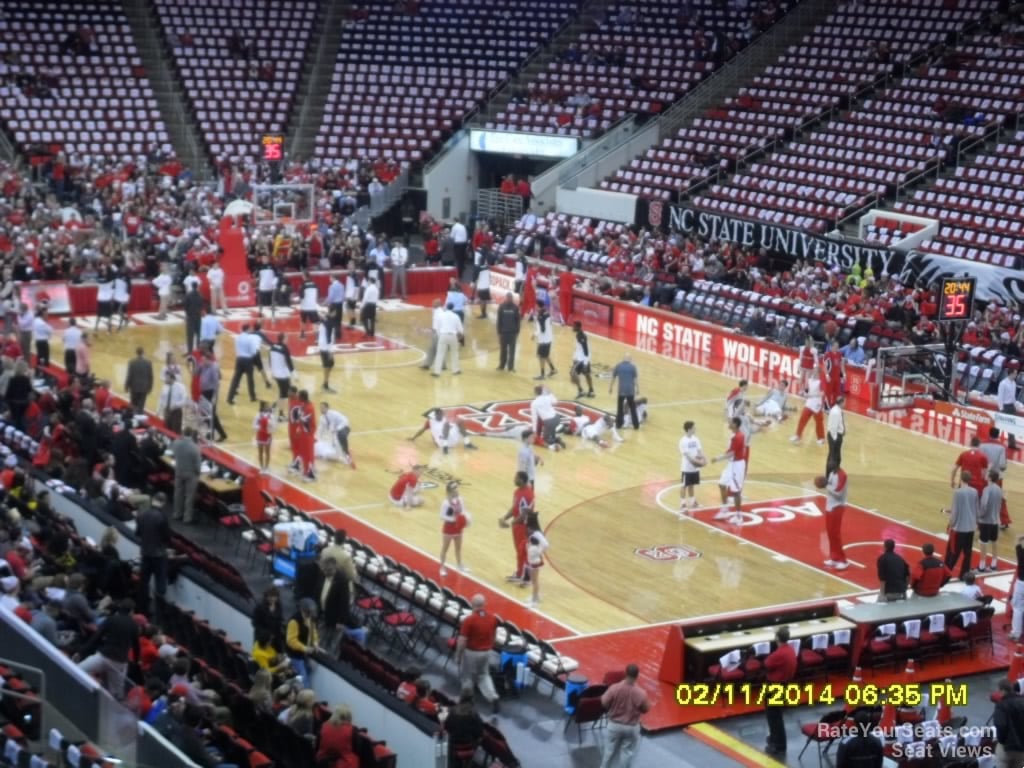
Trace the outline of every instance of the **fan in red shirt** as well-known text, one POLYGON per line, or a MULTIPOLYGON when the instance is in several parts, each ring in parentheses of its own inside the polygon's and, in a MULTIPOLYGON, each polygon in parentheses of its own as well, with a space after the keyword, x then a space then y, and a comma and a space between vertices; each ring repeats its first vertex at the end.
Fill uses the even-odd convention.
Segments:
POLYGON ((521 315, 532 319, 537 307, 537 295, 536 288, 537 272, 535 267, 529 267, 526 272, 523 285, 520 303, 520 309, 521 315))
MULTIPOLYGON (((788 684, 795 678, 798 664, 797 651, 789 644, 790 638, 789 628, 784 626, 779 628, 776 634, 776 649, 765 658, 764 665, 766 682, 788 684)), ((784 756, 787 748, 785 725, 783 718, 784 707, 768 704, 765 713, 769 731, 765 751, 768 755, 784 756)))
POLYGON ((509 511, 500 519, 499 524, 503 527, 508 527, 511 520, 512 537, 516 554, 516 572, 506 580, 526 584, 526 573, 528 528, 527 524, 529 516, 534 512, 534 492, 530 486, 528 474, 523 471, 518 471, 515 476, 516 489, 513 496, 513 504, 509 511))
POLYGON ((974 436, 971 440, 971 447, 959 455, 951 470, 951 486, 955 489, 957 485, 957 472, 968 473, 970 478, 969 485, 977 491, 980 496, 987 484, 988 459, 980 449, 980 437, 974 436))
POLYGON ((414 465, 410 470, 401 474, 391 488, 389 494, 391 502, 404 508, 421 506, 423 502, 422 497, 416 493, 423 465, 414 465))
POLYGON ((316 476, 314 468, 314 447, 316 427, 315 409, 306 390, 299 390, 297 399, 289 402, 289 435, 292 443, 293 459, 288 472, 302 471, 303 480, 309 482, 316 480, 316 476))
POLYGON ((822 375, 823 391, 827 409, 835 404, 841 393, 841 388, 844 371, 844 359, 840 351, 838 342, 834 340, 828 343, 828 350, 823 357, 822 364, 823 377, 822 375))

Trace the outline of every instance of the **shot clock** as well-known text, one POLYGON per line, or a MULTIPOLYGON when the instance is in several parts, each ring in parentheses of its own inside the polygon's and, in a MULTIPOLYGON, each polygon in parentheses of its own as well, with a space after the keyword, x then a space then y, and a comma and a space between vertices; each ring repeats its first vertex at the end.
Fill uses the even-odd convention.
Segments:
POLYGON ((941 285, 938 307, 938 321, 962 321, 969 320, 973 313, 973 307, 976 283, 976 278, 943 278, 941 285))
POLYGON ((267 134, 262 137, 261 142, 263 159, 269 162, 277 162, 283 159, 284 136, 279 134, 267 134))

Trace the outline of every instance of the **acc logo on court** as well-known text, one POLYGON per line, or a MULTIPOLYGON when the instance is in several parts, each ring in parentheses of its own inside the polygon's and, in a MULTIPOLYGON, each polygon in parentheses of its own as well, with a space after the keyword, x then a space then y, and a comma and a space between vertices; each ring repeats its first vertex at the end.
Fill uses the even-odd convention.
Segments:
MULTIPOLYGON (((488 403, 479 407, 472 405, 459 405, 443 409, 446 416, 454 418, 459 421, 467 432, 477 435, 491 437, 517 437, 520 430, 525 427, 532 427, 530 410, 531 401, 527 400, 488 403)), ((569 420, 575 416, 576 401, 562 401, 555 405, 555 410, 563 420, 569 420)), ((606 415, 606 412, 581 403, 582 412, 593 421, 606 415)))
POLYGON ((661 545, 659 546, 637 548, 633 550, 636 556, 658 562, 671 562, 690 559, 696 559, 702 556, 701 552, 686 545, 661 545))

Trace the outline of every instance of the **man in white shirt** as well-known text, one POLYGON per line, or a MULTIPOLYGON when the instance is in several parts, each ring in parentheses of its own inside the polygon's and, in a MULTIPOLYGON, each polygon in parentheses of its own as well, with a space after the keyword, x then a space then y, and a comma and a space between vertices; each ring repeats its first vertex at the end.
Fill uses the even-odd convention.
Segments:
POLYGON ((320 438, 326 442, 336 443, 340 451, 336 460, 340 460, 355 467, 350 454, 348 438, 351 431, 349 421, 346 416, 336 410, 331 409, 328 403, 322 402, 320 406, 321 417, 319 428, 321 432, 320 438))
POLYGON ((380 291, 377 280, 373 277, 369 277, 366 282, 362 298, 361 315, 361 320, 363 324, 365 334, 371 338, 375 336, 377 305, 380 295, 380 291))
POLYGON ((456 273, 456 279, 461 281, 465 270, 468 242, 468 232, 460 216, 451 227, 450 236, 453 244, 456 273))
POLYGON ((699 506, 694 492, 701 482, 700 473, 700 468, 706 465, 706 460, 701 443, 695 432, 695 422, 687 421, 683 424, 684 434, 681 438, 678 445, 681 458, 681 476, 680 509, 685 510, 688 506, 695 509, 699 506))
POLYGON ((172 278, 169 272, 169 267, 166 262, 161 265, 161 270, 159 275, 153 279, 152 284, 156 288, 159 301, 159 308, 157 316, 158 321, 166 319, 171 295, 172 278))
POLYGON ((182 430, 183 410, 187 397, 187 392, 183 383, 178 380, 173 374, 168 373, 165 377, 163 386, 159 400, 157 413, 163 418, 167 428, 176 433, 180 434, 182 430))
MULTIPOLYGON (((1017 370, 1010 369, 999 384, 997 391, 997 402, 1001 412, 1006 414, 1017 415, 1017 370)), ((1014 451, 1017 446, 1015 433, 1007 429, 1007 448, 1014 451)))
POLYGON ((211 311, 214 313, 227 310, 227 304, 224 290, 225 274, 218 260, 209 269, 207 273, 207 279, 209 286, 211 311))
POLYGON ((78 326, 75 317, 69 319, 69 326, 65 331, 62 338, 64 353, 64 368, 70 375, 74 375, 76 369, 77 359, 76 350, 81 342, 82 332, 78 326))
POLYGON ((243 375, 246 378, 250 401, 255 402, 256 396, 254 378, 254 358, 258 353, 261 342, 259 338, 252 333, 249 324, 244 324, 240 332, 235 338, 235 347, 236 359, 234 372, 226 401, 228 405, 234 405, 234 399, 243 375))
POLYGON ((406 273, 409 259, 409 252, 406 241, 397 244, 391 249, 390 258, 393 278, 392 285, 392 294, 399 296, 403 300, 407 298, 407 277, 406 273))
POLYGON ((433 377, 439 377, 447 355, 448 359, 448 367, 455 376, 461 373, 459 358, 459 340, 462 336, 464 331, 462 322, 452 309, 452 305, 448 304, 442 312, 435 319, 434 330, 437 336, 437 349, 434 356, 432 373, 433 377))
POLYGON ((826 465, 826 477, 828 472, 828 468, 833 466, 837 467, 841 466, 841 455, 842 445, 845 434, 845 419, 842 409, 845 399, 841 394, 828 412, 827 427, 828 455, 826 465))
POLYGON ((441 313, 444 311, 440 299, 434 299, 432 303, 431 328, 431 343, 423 362, 420 366, 421 369, 429 369, 432 365, 438 349, 438 326, 441 313))
POLYGON ((564 442, 557 433, 561 420, 556 410, 557 398, 545 387, 538 385, 535 389, 535 397, 531 404, 531 423, 540 425, 540 429, 543 440, 550 450, 557 451, 566 447, 564 442))
POLYGON ((466 449, 475 450, 476 446, 471 442, 468 435, 456 421, 447 417, 441 408, 434 408, 428 415, 425 423, 409 440, 414 441, 426 431, 430 430, 434 442, 437 447, 441 448, 443 453, 447 454, 450 449, 458 446, 460 439, 466 449))

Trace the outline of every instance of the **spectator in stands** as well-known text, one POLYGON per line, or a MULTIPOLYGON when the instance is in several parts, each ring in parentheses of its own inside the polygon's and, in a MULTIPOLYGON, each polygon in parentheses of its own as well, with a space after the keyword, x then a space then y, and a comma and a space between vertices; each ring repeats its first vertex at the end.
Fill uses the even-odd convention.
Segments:
POLYGON ((188 720, 187 702, 185 692, 177 689, 172 689, 167 697, 167 706, 153 724, 154 728, 179 749, 191 760, 204 768, 215 768, 217 761, 205 748, 196 731, 188 720))
POLYGON ((273 714, 273 699, 272 695, 273 681, 273 676, 268 669, 262 668, 256 671, 253 676, 253 684, 249 692, 248 697, 253 704, 257 712, 267 714, 273 714))
POLYGON ((165 510, 167 498, 163 492, 157 492, 148 507, 138 514, 136 522, 136 531, 139 541, 141 562, 139 580, 139 604, 141 612, 149 614, 150 610, 149 582, 153 578, 157 602, 157 615, 159 615, 159 605, 166 593, 167 581, 167 551, 171 541, 171 530, 165 510))
POLYGON ((117 699, 121 699, 125 692, 125 684, 129 656, 133 651, 136 659, 140 657, 139 642, 139 629, 132 616, 134 609, 134 601, 126 598, 118 604, 117 612, 106 619, 95 634, 90 638, 74 657, 83 671, 94 676, 101 677, 107 690, 117 699))
POLYGON ((307 688, 299 691, 293 704, 279 714, 279 720, 290 727, 301 736, 312 736, 314 732, 314 709, 316 702, 316 693, 312 690, 307 688))
POLYGON ((1017 689, 1014 681, 1004 678, 999 681, 998 687, 1001 694, 992 716, 992 722, 996 730, 997 745, 997 754, 1000 759, 1000 765, 1006 767, 1024 764, 1024 697, 1017 689))
POLYGON ((840 351, 847 362, 856 365, 864 365, 866 361, 866 353, 863 346, 866 340, 864 337, 856 337, 850 339, 849 343, 840 349, 840 351))
POLYGON ((459 752, 472 754, 483 738, 484 728, 483 722, 473 705, 473 694, 465 691, 460 697, 456 705, 444 720, 443 725, 449 736, 449 768, 458 768, 463 764, 458 756, 459 752))
POLYGON ((410 703, 418 710, 429 717, 436 717, 438 713, 438 705, 430 696, 432 687, 429 681, 424 678, 419 678, 415 683, 415 695, 410 703))
POLYGON ((252 615, 252 624, 255 636, 263 635, 269 637, 274 648, 280 651, 284 649, 282 628, 284 623, 279 590, 272 586, 265 590, 260 601, 256 606, 252 615))
POLYGON ((321 618, 320 643, 328 653, 333 655, 340 640, 344 628, 354 623, 350 613, 350 592, 352 588, 346 575, 340 571, 334 558, 321 558, 321 575, 316 593, 319 597, 319 611, 321 618))
POLYGON ((310 598, 304 598, 299 601, 299 608, 288 623, 286 631, 286 652, 293 668, 306 688, 310 688, 310 667, 314 656, 322 651, 319 645, 319 636, 316 623, 316 602, 310 598))
POLYGON ((49 643, 55 647, 59 646, 58 621, 61 615, 61 607, 59 602, 55 600, 46 600, 42 608, 34 612, 31 623, 32 628, 37 632, 49 643))
POLYGON ((329 719, 321 726, 316 756, 317 764, 323 768, 359 768, 360 762, 354 750, 354 727, 352 723, 352 713, 349 707, 345 705, 336 705, 329 719))
POLYGON ((924 556, 914 568, 911 575, 911 585, 916 595, 923 597, 930 597, 938 595, 940 590, 952 577, 952 572, 934 553, 934 544, 927 543, 922 546, 922 552, 924 556))

